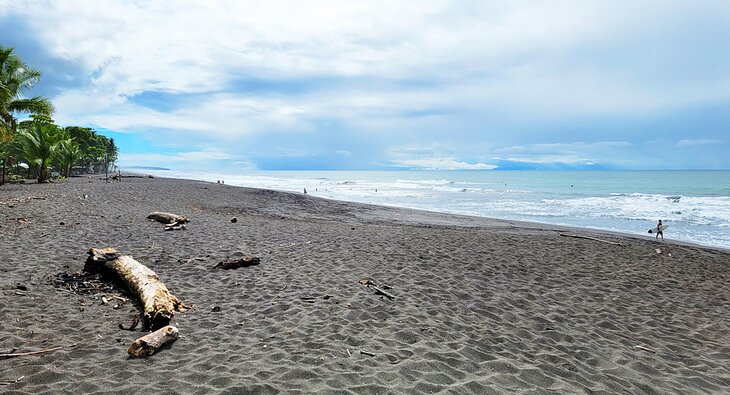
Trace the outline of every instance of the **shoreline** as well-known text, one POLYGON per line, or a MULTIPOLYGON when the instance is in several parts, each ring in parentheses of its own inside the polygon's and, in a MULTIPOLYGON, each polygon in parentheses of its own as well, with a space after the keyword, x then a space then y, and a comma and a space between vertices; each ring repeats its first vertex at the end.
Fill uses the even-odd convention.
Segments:
MULTIPOLYGON (((552 231, 577 232, 584 234, 603 235, 649 241, 653 241, 654 237, 612 230, 546 223, 530 221, 505 219, 485 216, 453 213, 442 211, 433 211, 425 209, 418 209, 394 205, 366 203, 348 200, 318 196, 314 196, 307 194, 307 198, 320 199, 328 201, 341 202, 371 206, 397 209, 398 210, 418 212, 441 216, 450 216, 456 219, 461 218, 465 220, 472 219, 481 219, 490 222, 500 222, 506 224, 527 228, 552 231)), ((708 245, 687 241, 665 238, 664 241, 655 241, 660 244, 664 243, 685 246, 700 248, 705 248, 722 252, 730 252, 730 247, 708 245)), ((139 173, 127 170, 127 173, 137 176, 165 179, 182 180, 192 182, 203 182, 213 184, 216 182, 186 178, 166 177, 144 173, 139 173)), ((281 193, 288 193, 305 196, 300 192, 272 189, 241 186, 229 184, 222 184, 227 186, 246 189, 271 191, 281 193)))
POLYGON ((6 318, 0 337, 0 351, 22 353, 61 347, 52 352, 0 360, 0 388, 7 394, 103 393, 367 393, 570 393, 605 392, 718 393, 730 383, 730 321, 730 252, 588 231, 618 245, 559 236, 563 228, 346 202, 291 193, 169 178, 131 178, 108 182, 95 176, 44 184, 5 185, 0 191, 0 315, 6 318), (148 266, 190 310, 173 316, 182 338, 148 359, 129 359, 126 350, 144 332, 124 330, 141 311, 134 301, 103 303, 103 297, 132 297, 111 289, 80 294, 52 285, 57 275, 82 270, 88 248, 110 246, 148 266), (190 217, 186 230, 167 231, 145 217, 152 211, 166 211, 190 217), (229 271, 212 269, 219 261, 240 255, 261 257, 261 264, 229 271), (387 288, 392 300, 361 284, 367 280, 387 288))

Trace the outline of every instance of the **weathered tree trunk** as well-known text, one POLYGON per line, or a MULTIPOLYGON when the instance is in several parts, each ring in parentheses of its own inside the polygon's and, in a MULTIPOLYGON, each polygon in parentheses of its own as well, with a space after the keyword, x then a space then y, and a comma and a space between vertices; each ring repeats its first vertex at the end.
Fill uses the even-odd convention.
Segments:
POLYGON ((178 339, 178 330, 176 327, 168 325, 156 331, 146 335, 138 339, 128 347, 128 354, 135 357, 147 357, 155 353, 168 343, 173 342, 178 339))
POLYGON ((170 213, 162 212, 152 212, 146 217, 149 219, 153 219, 159 222, 166 224, 182 224, 190 222, 186 217, 170 213))
POLYGON ((185 307, 167 288, 160 280, 156 273, 144 265, 138 262, 128 255, 121 255, 113 248, 96 249, 89 249, 89 257, 86 262, 85 270, 91 272, 103 270, 114 272, 131 291, 138 297, 144 308, 145 325, 152 330, 168 325, 173 316, 175 311, 180 311, 185 307))
POLYGON ((48 180, 48 174, 47 170, 46 161, 44 158, 41 162, 38 174, 38 183, 42 183, 48 180))

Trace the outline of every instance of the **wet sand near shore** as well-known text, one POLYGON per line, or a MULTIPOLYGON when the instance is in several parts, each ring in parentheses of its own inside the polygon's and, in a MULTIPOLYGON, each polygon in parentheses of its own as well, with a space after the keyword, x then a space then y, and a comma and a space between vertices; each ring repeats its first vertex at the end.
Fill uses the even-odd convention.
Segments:
POLYGON ((579 230, 326 200, 305 195, 173 179, 129 178, 108 183, 96 177, 79 177, 48 184, 7 185, 0 187, 0 354, 59 349, 34 355, 0 358, 0 392, 8 394, 43 393, 317 393, 375 394, 398 393, 728 393, 730 380, 730 252, 720 250, 583 230, 579 233, 599 240, 563 237, 579 230), (103 305, 102 295, 129 296, 112 290, 80 295, 52 283, 59 273, 81 271, 89 247, 113 247, 153 269, 172 292, 191 308, 172 319, 182 335, 172 346, 146 359, 128 359, 127 347, 144 332, 119 329, 139 316, 139 306, 115 298, 103 305), (163 225, 145 218, 151 211, 167 211, 191 218, 185 230, 163 231, 163 225), (261 264, 233 270, 212 270, 222 259, 243 255, 260 256, 261 264), (360 283, 368 279, 393 295, 393 300, 360 283))

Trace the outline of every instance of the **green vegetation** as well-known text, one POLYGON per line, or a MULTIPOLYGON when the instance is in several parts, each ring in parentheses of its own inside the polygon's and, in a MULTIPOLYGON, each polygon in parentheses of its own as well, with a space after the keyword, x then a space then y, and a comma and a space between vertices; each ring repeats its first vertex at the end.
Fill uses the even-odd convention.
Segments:
POLYGON ((93 129, 75 126, 59 127, 50 117, 55 109, 49 99, 39 96, 24 99, 23 94, 40 80, 41 74, 38 70, 32 69, 13 53, 13 49, 0 46, 0 157, 2 168, 1 186, 5 180, 6 166, 16 164, 9 169, 13 176, 17 176, 25 172, 23 164, 27 167, 27 177, 37 177, 39 183, 49 180, 49 169, 54 170, 66 178, 73 171, 80 173, 104 171, 108 165, 115 162, 118 156, 118 150, 113 139, 97 134, 93 129), (19 122, 17 117, 21 114, 30 114, 31 120, 19 122))
POLYGON ((14 116, 19 113, 29 113, 50 116, 54 110, 52 103, 47 98, 39 96, 28 99, 22 98, 22 94, 38 82, 41 75, 39 71, 29 67, 16 56, 12 54, 13 49, 0 47, 0 138, 4 141, 8 141, 17 130, 17 120, 14 116))

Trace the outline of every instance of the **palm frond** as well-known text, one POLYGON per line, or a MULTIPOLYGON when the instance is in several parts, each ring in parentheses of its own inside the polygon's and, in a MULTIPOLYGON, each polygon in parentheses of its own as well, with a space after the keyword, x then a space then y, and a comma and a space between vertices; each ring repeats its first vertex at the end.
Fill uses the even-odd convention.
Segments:
POLYGON ((51 101, 45 97, 39 96, 27 99, 17 99, 10 102, 7 108, 9 112, 22 112, 46 115, 51 115, 55 109, 51 101))

